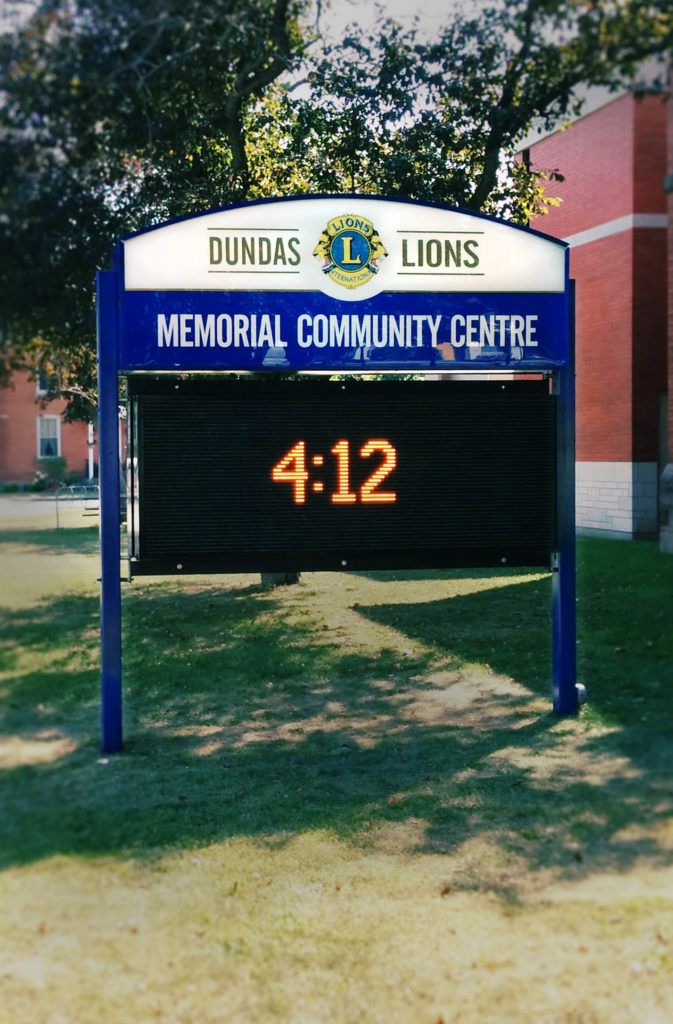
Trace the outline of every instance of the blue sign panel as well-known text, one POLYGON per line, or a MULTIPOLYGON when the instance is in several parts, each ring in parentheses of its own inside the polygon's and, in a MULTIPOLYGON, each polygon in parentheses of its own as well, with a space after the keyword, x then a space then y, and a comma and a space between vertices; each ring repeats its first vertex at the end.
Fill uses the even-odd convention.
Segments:
POLYGON ((538 294, 387 293, 357 303, 340 301, 320 293, 292 292, 136 291, 125 294, 121 354, 121 366, 129 371, 320 370, 359 372, 366 370, 442 370, 474 368, 532 370, 565 366, 568 359, 569 318, 568 299, 564 293, 538 294))

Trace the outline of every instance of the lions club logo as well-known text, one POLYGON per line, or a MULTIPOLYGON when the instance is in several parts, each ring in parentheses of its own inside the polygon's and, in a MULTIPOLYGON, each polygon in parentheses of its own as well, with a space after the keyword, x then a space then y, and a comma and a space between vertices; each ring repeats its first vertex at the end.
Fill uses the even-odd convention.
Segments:
POLYGON ((379 262, 388 254, 373 224, 368 220, 360 216, 346 214, 331 219, 321 234, 312 255, 322 261, 322 271, 338 284, 350 289, 361 286, 371 279, 379 270, 379 262))

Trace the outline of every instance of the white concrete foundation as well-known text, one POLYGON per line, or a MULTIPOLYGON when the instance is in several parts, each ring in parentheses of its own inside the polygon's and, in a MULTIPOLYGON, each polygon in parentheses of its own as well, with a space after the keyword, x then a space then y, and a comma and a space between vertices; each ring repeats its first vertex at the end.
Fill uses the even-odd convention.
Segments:
POLYGON ((658 529, 658 467, 656 462, 576 462, 576 523, 578 531, 583 533, 596 532, 607 535, 629 538, 636 536, 656 536, 658 529))

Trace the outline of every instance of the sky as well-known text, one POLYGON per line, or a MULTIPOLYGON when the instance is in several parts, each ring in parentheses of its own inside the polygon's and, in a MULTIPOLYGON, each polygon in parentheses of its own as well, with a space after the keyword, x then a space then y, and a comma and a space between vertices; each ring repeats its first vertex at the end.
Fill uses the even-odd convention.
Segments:
POLYGON ((410 27, 418 18, 418 25, 423 34, 433 35, 446 19, 447 12, 456 6, 457 0, 398 0, 321 0, 320 29, 327 34, 337 37, 349 23, 356 23, 361 27, 366 29, 373 25, 380 16, 390 17, 410 27))

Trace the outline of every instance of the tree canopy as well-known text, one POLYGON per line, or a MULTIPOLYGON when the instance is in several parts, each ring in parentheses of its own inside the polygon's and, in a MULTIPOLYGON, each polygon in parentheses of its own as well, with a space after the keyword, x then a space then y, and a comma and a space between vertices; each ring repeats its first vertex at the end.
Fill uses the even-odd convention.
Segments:
MULTIPOLYGON (((522 222, 544 209, 544 187, 539 175, 531 175, 516 156, 520 143, 533 126, 552 129, 582 109, 581 85, 636 86, 640 67, 647 58, 672 51, 673 41, 673 10, 669 0, 486 0, 456 8, 434 40, 388 21, 367 37, 351 32, 304 63, 306 75, 296 98, 293 91, 274 89, 256 109, 248 131, 262 167, 275 173, 275 184, 268 175, 252 185, 253 189, 283 186, 321 191, 348 190, 414 197, 490 212, 522 222), (279 163, 285 163, 284 174, 278 175, 279 163)), ((649 88, 663 87, 654 80, 649 88)))
MULTIPOLYGON (((156 221, 245 197, 250 177, 243 125, 245 110, 275 79, 292 68, 305 47, 297 22, 304 0, 130 0, 41 0, 17 28, 0 36, 0 200, 0 286, 5 297, 1 338, 6 366, 45 360, 70 398, 92 393, 95 374, 93 283, 96 269, 107 265, 112 244, 121 235, 156 221)), ((72 413, 91 415, 75 401, 72 413)))
MULTIPOLYGON (((584 83, 615 87, 633 82, 643 60, 672 49, 673 17, 670 0, 491 0, 456 8, 433 40, 384 19, 368 36, 351 29, 339 41, 323 42, 307 29, 305 0, 114 0, 38 0, 29 16, 0 36, 0 65, 3 87, 0 99, 0 286, 3 296, 2 348, 6 366, 46 363, 70 398, 93 391, 94 349, 94 270, 106 265, 113 242, 121 235, 160 220, 246 198, 314 192, 366 192, 444 202, 525 222, 548 203, 546 174, 532 171, 516 155, 517 145, 535 123, 550 128, 581 108, 576 89, 584 83)), ((75 400, 72 415, 86 413, 75 400)))

